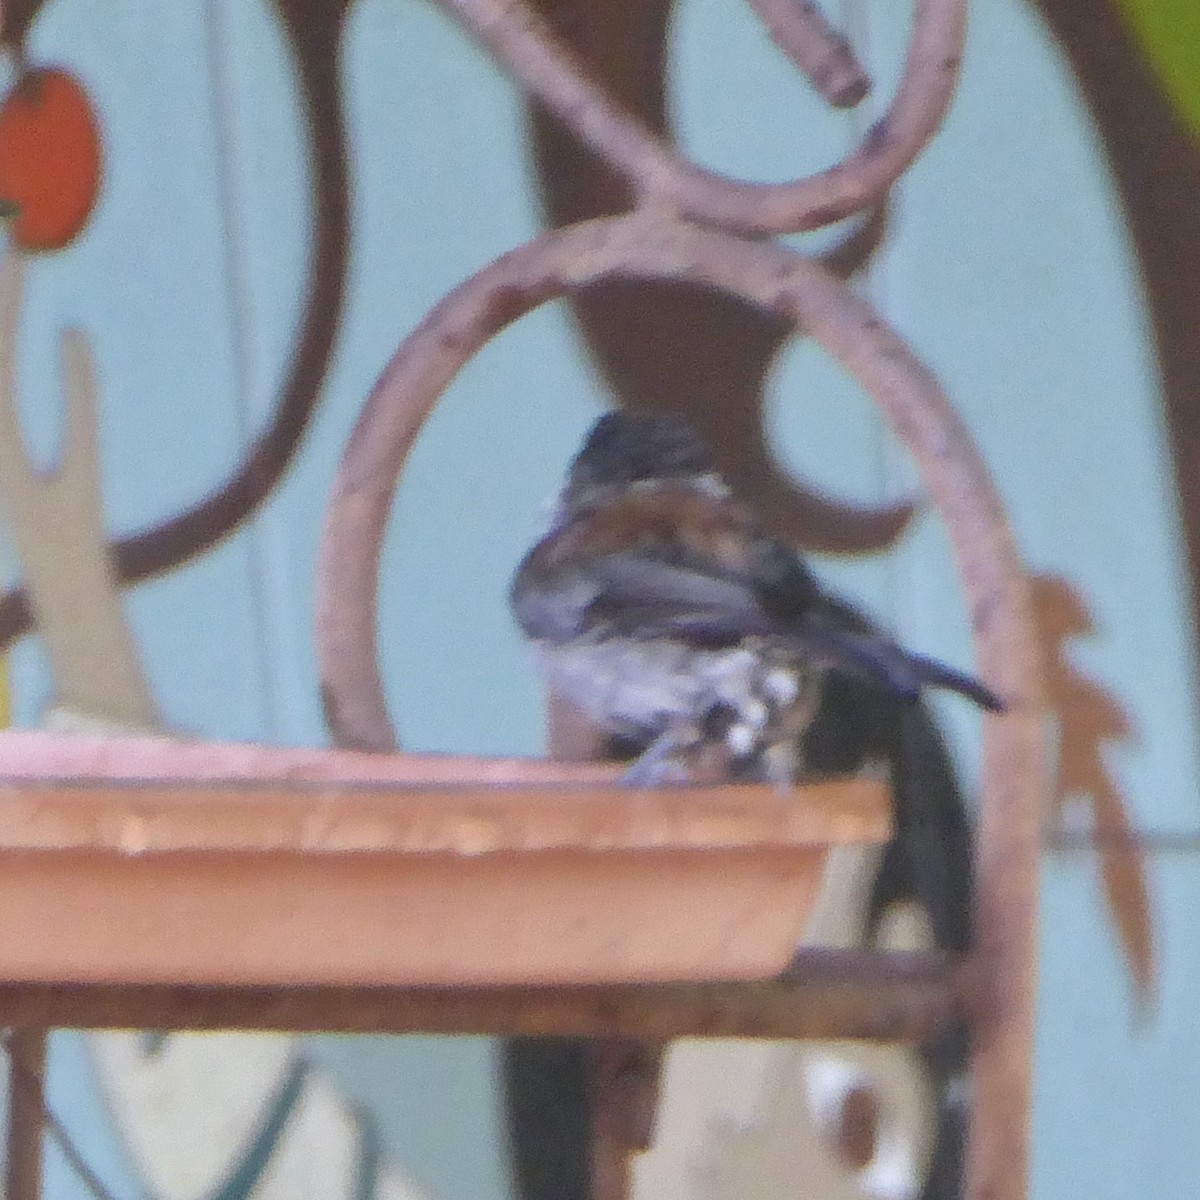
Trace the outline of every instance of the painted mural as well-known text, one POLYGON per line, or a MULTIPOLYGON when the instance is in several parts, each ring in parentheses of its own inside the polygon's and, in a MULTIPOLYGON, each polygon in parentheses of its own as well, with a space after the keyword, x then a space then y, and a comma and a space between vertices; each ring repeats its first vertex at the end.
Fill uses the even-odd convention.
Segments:
MULTIPOLYGON (((522 96, 438 7, 389 0, 189 0, 153 17, 136 1, 9 0, 2 12, 6 75, 0 109, 0 199, 13 203, 0 269, 0 493, 6 556, 0 622, 13 720, 65 729, 148 729, 299 744, 326 741, 311 650, 312 566, 323 498, 355 410, 396 342, 450 286, 539 229, 629 207, 628 188, 558 121, 522 96)), ((1034 571, 1059 746, 1056 811, 1048 815, 1044 983, 1034 1195, 1133 1195, 1141 1163, 1153 1157, 1162 1196, 1185 1196, 1200 1167, 1193 1098, 1200 1091, 1199 976, 1180 939, 1200 898, 1196 856, 1154 847, 1200 836, 1194 693, 1200 524, 1191 400, 1199 380, 1200 213, 1200 26, 1184 0, 977 0, 961 96, 946 130, 882 210, 807 247, 874 297, 944 379, 993 463, 1034 571), (1149 1105, 1172 1079, 1177 1139, 1128 1114, 1114 1072, 1149 1105)), ((505 332, 456 383, 430 423, 402 485, 385 562, 383 661, 409 747, 535 753, 541 742, 538 686, 504 614, 504 584, 585 425, 602 405, 683 407, 722 447, 723 469, 784 534, 830 559, 829 573, 921 648, 961 661, 968 642, 941 534, 924 511, 909 467, 847 382, 758 311, 717 293, 633 283, 600 287, 505 332)), ((555 1200, 586 1196, 586 1056, 578 1046, 457 1040, 59 1034, 52 1048, 50 1102, 110 1194, 169 1200, 316 1197, 555 1200)), ((710 1200, 804 1194, 877 1200, 951 1200, 958 1192, 965 1082, 962 1037, 924 1048, 680 1043, 666 1057, 656 1141, 635 1163, 634 1195, 710 1200)), ((774 51, 749 11, 721 0, 633 0, 607 5, 539 0, 537 6, 625 106, 709 165, 752 178, 777 178, 839 158, 885 101, 907 39, 906 15, 880 0, 848 0, 839 13, 880 91, 850 113, 830 113, 774 51)), ((934 708, 925 713, 910 794, 938 804, 936 836, 840 860, 808 936, 832 944, 966 945, 974 731, 970 716, 934 708)), ((54 1200, 95 1194, 52 1145, 45 1193, 54 1200)))

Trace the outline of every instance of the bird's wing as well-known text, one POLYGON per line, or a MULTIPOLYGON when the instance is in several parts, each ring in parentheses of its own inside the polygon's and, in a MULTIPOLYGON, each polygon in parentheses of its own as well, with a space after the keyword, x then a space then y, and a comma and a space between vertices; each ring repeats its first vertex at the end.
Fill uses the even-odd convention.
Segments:
POLYGON ((535 561, 523 566, 513 588, 513 610, 527 636, 560 643, 595 632, 642 639, 671 638, 711 647, 735 644, 744 637, 769 635, 775 627, 752 588, 740 581, 669 562, 645 553, 624 550, 541 570, 535 561))
POLYGON ((702 646, 733 645, 745 637, 769 635, 779 630, 747 579, 684 564, 672 563, 646 553, 631 551, 605 555, 592 566, 598 590, 590 613, 618 633, 632 636, 679 638, 702 646))

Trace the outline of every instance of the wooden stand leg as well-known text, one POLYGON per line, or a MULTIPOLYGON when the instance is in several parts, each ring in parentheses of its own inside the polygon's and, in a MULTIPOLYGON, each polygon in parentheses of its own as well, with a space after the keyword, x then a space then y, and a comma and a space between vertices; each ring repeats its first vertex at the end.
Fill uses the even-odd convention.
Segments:
POLYGON ((44 1079, 47 1033, 43 1028, 13 1031, 7 1042, 10 1060, 8 1126, 7 1130, 5 1200, 40 1200, 43 1148, 44 1079))
POLYGON ((664 1044, 622 1039, 602 1039, 591 1046, 593 1143, 592 1200, 627 1200, 631 1186, 631 1155, 648 1148, 651 1142, 659 1097, 659 1085, 664 1044))

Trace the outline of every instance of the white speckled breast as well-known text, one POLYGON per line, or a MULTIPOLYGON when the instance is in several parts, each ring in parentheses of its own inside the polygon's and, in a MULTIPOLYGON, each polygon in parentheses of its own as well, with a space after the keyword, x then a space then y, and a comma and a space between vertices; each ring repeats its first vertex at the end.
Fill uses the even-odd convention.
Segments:
POLYGON ((677 641, 607 638, 563 644, 535 643, 541 666, 551 686, 596 722, 618 735, 649 739, 678 724, 699 722, 714 705, 725 705, 739 716, 726 735, 733 753, 741 758, 773 740, 798 734, 810 720, 816 707, 821 670, 783 644, 761 639, 732 649, 702 650, 677 641))

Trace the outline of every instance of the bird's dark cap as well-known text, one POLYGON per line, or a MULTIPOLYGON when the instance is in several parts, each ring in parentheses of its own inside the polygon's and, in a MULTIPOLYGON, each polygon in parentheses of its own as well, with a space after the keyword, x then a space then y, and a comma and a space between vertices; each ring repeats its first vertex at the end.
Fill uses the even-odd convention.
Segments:
POLYGON ((670 416, 614 411, 604 415, 593 426, 571 468, 570 485, 573 492, 598 488, 628 485, 642 480, 686 477, 715 471, 714 463, 705 444, 685 422, 670 416))

